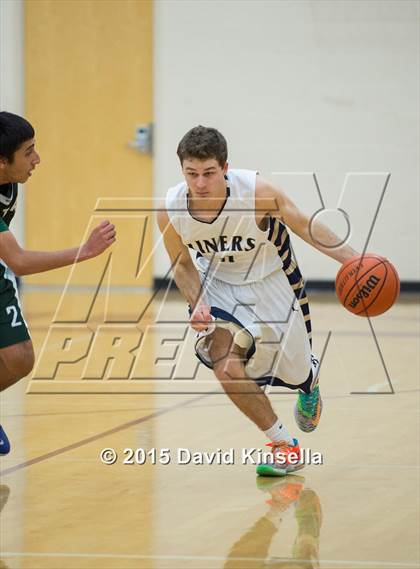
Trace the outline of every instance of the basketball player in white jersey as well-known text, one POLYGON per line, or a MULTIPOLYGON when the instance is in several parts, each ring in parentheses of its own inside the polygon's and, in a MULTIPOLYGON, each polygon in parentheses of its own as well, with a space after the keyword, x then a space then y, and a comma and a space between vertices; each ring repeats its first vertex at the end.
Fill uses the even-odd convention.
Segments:
POLYGON ((165 207, 158 214, 158 222, 166 248, 172 262, 175 281, 190 307, 190 324, 197 333, 196 354, 203 363, 212 369, 232 402, 263 431, 271 442, 272 460, 257 467, 258 475, 280 476, 301 468, 303 464, 296 464, 296 456, 300 458, 299 444, 278 418, 261 386, 268 384, 285 386, 299 391, 295 414, 298 427, 305 432, 313 431, 319 423, 322 405, 318 382, 318 360, 311 352, 311 327, 308 303, 301 274, 292 257, 288 228, 317 249, 342 263, 358 253, 347 245, 335 246, 341 240, 324 225, 316 221, 311 222, 282 191, 263 179, 254 171, 228 168, 226 139, 216 129, 199 126, 192 129, 182 138, 177 151, 185 181, 168 190, 165 207))

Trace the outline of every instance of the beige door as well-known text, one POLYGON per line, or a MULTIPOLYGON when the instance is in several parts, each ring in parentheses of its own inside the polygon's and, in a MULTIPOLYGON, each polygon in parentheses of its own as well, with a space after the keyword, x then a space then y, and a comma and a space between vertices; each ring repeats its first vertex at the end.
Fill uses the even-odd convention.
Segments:
MULTIPOLYGON (((120 285, 151 285, 152 273, 150 263, 139 272, 139 249, 144 259, 151 250, 151 223, 141 213, 144 201, 136 205, 134 212, 121 211, 121 203, 126 203, 131 211, 133 202, 129 198, 150 198, 152 193, 152 165, 150 156, 141 154, 129 146, 136 127, 152 120, 152 2, 145 0, 27 0, 25 6, 25 24, 26 114, 35 127, 37 143, 42 163, 26 186, 26 241, 28 248, 51 250, 79 245, 91 227, 101 219, 108 218, 116 222, 120 239, 114 248, 116 263, 113 272, 112 283, 120 285), (99 198, 118 198, 106 212, 100 206, 99 198)), ((97 285, 105 255, 102 260, 81 264, 72 274, 70 284, 97 285)), ((34 284, 64 284, 69 277, 70 269, 67 268, 29 277, 26 282, 34 284)))
MULTIPOLYGON (((148 293, 125 296, 128 285, 150 287, 152 283, 151 264, 142 261, 150 256, 152 223, 149 215, 142 212, 152 194, 152 159, 129 146, 138 125, 152 122, 152 1, 146 0, 27 0, 25 4, 25 72, 26 114, 35 127, 37 143, 42 162, 26 186, 25 229, 28 249, 50 250, 78 246, 91 227, 105 217, 116 223, 119 238, 111 251, 92 261, 30 277, 24 282, 41 285, 82 285, 82 291, 71 287, 58 313, 58 318, 89 320, 89 329, 104 321, 104 310, 97 319, 91 311, 92 297, 90 291, 100 281, 104 266, 112 268, 111 283, 122 288, 112 295, 111 309, 107 309, 107 318, 134 322, 149 299, 148 293)), ((29 512, 26 507, 38 499, 40 479, 49 485, 55 474, 39 477, 39 471, 27 472, 23 495, 25 516, 19 523, 24 550, 36 551, 40 543, 47 547, 44 537, 56 528, 65 534, 69 523, 79 536, 72 538, 74 548, 88 541, 98 548, 97 535, 114 536, 119 543, 111 545, 124 552, 139 548, 146 556, 152 552, 152 465, 144 465, 141 470, 131 469, 134 487, 141 478, 140 494, 127 493, 128 502, 137 505, 131 521, 120 523, 126 507, 124 498, 119 507, 109 508, 106 487, 98 488, 96 474, 88 474, 92 488, 78 500, 75 496, 62 500, 64 488, 80 488, 77 476, 61 480, 58 500, 52 507, 42 504, 43 514, 29 512), (89 504, 90 514, 67 518, 67 504, 89 504), (100 521, 100 529, 92 529, 91 521, 97 517, 100 521)), ((117 406, 127 404, 127 398, 104 398, 99 395, 97 400, 59 396, 42 400, 46 406, 66 405, 70 417, 85 404, 85 412, 77 423, 81 430, 81 438, 67 419, 65 430, 71 445, 92 432, 107 431, 116 425, 117 406), (95 406, 103 401, 107 408, 102 425, 98 422, 95 406)), ((37 365, 42 367, 46 353, 50 354, 47 334, 60 295, 47 287, 48 294, 42 294, 34 304, 31 299, 36 292, 26 292, 25 301, 37 355, 37 365), (42 313, 47 322, 37 329, 36 321, 42 313)), ((39 423, 34 430, 46 441, 51 457, 60 445, 67 444, 61 436, 54 442, 39 423)), ((84 562, 73 558, 69 564, 61 559, 51 559, 51 566, 75 567, 84 562)), ((124 438, 124 445, 135 449, 139 444, 137 430, 124 438)), ((112 472, 102 468, 95 449, 86 459, 95 463, 106 477, 112 472)), ((121 470, 116 482, 124 496, 128 475, 121 470)), ((68 375, 82 390, 78 369, 72 367, 68 375)), ((136 333, 137 342, 142 333, 132 324, 123 342, 136 333)), ((44 450, 26 447, 26 440, 21 444, 32 458, 44 450)), ((26 397, 26 413, 32 415, 34 398, 26 397)), ((153 349, 141 363, 146 370, 153 360, 153 349)), ((144 409, 142 396, 130 405, 136 409, 144 409)), ((34 561, 23 559, 21 567, 34 567, 34 561)), ((149 409, 145 414, 153 412, 153 398, 148 396, 149 409)), ((114 332, 123 337, 125 329, 121 324, 114 332)), ((148 427, 148 440, 153 441, 153 427, 148 427)), ((102 311, 102 300, 95 304, 95 310, 102 311)), ((154 561, 147 561, 147 567, 154 567, 154 561)), ((53 385, 62 379, 58 373, 53 385)), ((32 427, 25 428, 25 433, 33 432, 32 427)), ((74 345, 84 339, 80 334, 74 345)))

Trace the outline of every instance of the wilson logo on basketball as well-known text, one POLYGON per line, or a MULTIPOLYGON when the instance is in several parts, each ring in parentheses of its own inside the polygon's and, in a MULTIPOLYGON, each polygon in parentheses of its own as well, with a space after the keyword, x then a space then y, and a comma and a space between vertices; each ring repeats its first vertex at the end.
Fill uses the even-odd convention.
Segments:
POLYGON ((381 280, 378 276, 372 275, 366 282, 366 284, 361 287, 358 292, 349 303, 352 308, 356 307, 362 298, 368 298, 373 289, 374 289, 381 280))
POLYGON ((362 263, 356 265, 348 271, 348 272, 342 279, 340 283, 337 288, 337 292, 340 296, 342 292, 346 284, 347 284, 351 277, 353 277, 358 274, 358 273, 362 267, 362 263))

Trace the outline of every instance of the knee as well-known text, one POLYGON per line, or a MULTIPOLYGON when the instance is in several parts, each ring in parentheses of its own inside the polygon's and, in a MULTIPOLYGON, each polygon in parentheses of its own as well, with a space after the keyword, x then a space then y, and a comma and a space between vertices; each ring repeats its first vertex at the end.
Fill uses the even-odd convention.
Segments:
POLYGON ((221 367, 223 366, 215 366, 213 370, 216 377, 222 383, 230 381, 230 377, 226 370, 221 367))
POLYGON ((25 377, 32 371, 35 360, 33 347, 31 341, 19 345, 13 346, 14 349, 4 360, 5 365, 13 379, 16 381, 25 377))
POLYGON ((216 377, 220 382, 229 382, 236 379, 243 379, 244 376, 243 371, 243 367, 240 363, 235 360, 226 360, 215 364, 213 370, 216 377))
POLYGON ((19 364, 17 372, 20 380, 30 374, 33 369, 35 361, 33 349, 27 351, 23 356, 19 364))

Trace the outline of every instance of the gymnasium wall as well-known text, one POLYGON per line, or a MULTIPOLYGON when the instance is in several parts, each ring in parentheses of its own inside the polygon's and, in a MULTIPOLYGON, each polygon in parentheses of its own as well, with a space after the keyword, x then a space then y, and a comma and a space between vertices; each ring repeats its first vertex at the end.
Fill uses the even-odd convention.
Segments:
MULTIPOLYGON (((151 78, 143 89, 138 81, 147 76, 138 59, 146 34, 135 18, 136 2, 128 2, 133 31, 117 36, 114 46, 121 46, 122 36, 130 48, 111 62, 104 50, 100 69, 107 72, 104 84, 97 68, 92 74, 92 49, 97 47, 98 30, 105 29, 102 23, 80 28, 79 42, 61 44, 67 58, 84 71, 90 89, 100 89, 121 74, 121 59, 138 62, 117 83, 126 87, 119 108, 137 99, 116 133, 96 118, 101 116, 101 107, 86 96, 89 131, 80 139, 81 116, 62 112, 73 99, 70 88, 72 69, 59 67, 60 55, 56 43, 60 38, 57 18, 62 11, 68 12, 68 2, 27 2, 26 114, 36 123, 44 161, 41 170, 31 179, 26 224, 33 238, 26 244, 33 247, 74 245, 81 238, 96 197, 100 194, 142 195, 151 182, 148 157, 142 157, 126 147, 137 124, 155 118, 153 180, 155 198, 165 195, 166 189, 182 178, 174 149, 185 131, 197 123, 217 126, 229 138, 231 167, 254 168, 277 183, 310 215, 321 207, 312 174, 316 173, 326 208, 335 209, 347 175, 347 182, 341 207, 350 213, 352 229, 350 243, 357 248, 363 248, 388 173, 392 174, 367 248, 388 256, 396 265, 404 281, 420 281, 419 261, 418 134, 419 63, 418 52, 418 4, 413 1, 343 1, 338 3, 322 1, 202 2, 161 0, 154 3, 153 59, 153 116, 151 78), (63 127, 79 143, 63 153, 55 142, 63 127), (102 132, 97 125, 112 133, 106 144, 112 143, 111 160, 102 168, 104 151, 102 132), (74 222, 70 236, 56 223, 70 207, 74 222), (35 88, 51 62, 60 79, 35 88), (48 210, 54 214, 44 219, 43 237, 35 230, 39 214, 48 210), (119 185, 119 173, 129 169, 132 174, 129 184, 119 185), (95 160, 82 150, 83 145, 91 147, 94 140, 95 160), (72 159, 71 177, 68 168, 68 151, 72 159), (51 178, 59 180, 51 192, 51 178), (116 164, 116 149, 122 157, 116 164), (46 16, 50 32, 45 33, 46 16), (80 186, 81 172, 86 176, 80 186), (63 125, 54 119, 60 115, 63 125)), ((18 0, 0 3, 1 35, 1 108, 24 113, 23 26, 23 3, 18 0)), ((337 264, 294 238, 295 252, 308 278, 332 280, 337 264)), ((74 2, 73 20, 82 12, 98 23, 99 3, 74 2)), ((162 277, 169 267, 166 254, 161 246, 155 254, 154 275, 162 277)), ((332 211, 322 218, 339 233, 346 232, 342 217, 332 211)), ((67 269, 32 279, 38 283, 66 281, 67 269)), ((22 207, 13 227, 18 239, 23 242, 22 207)), ((72 84, 78 95, 83 91, 76 82, 72 84)), ((73 22, 67 31, 78 32, 73 22)))
MULTIPOLYGON (((345 179, 346 187, 339 205, 349 214, 351 222, 350 244, 362 250, 369 232, 373 228, 368 249, 389 257, 395 264, 403 281, 419 280, 418 115, 419 104, 418 5, 415 1, 263 1, 205 2, 160 0, 154 3, 154 106, 155 126, 154 195, 163 197, 167 188, 182 180, 175 150, 179 139, 192 126, 202 124, 219 128, 230 143, 230 166, 255 169, 280 185, 300 207, 310 215, 321 208, 312 173, 316 174, 326 208, 336 209, 345 179), (387 177, 391 173, 374 227, 372 223, 387 177)), ((295 252, 305 275, 311 279, 332 280, 338 264, 294 238, 295 252)), ((323 213, 322 219, 343 236, 346 231, 344 219, 336 212, 323 213)), ((155 276, 164 276, 169 266, 165 252, 160 248, 155 260, 155 276)))

